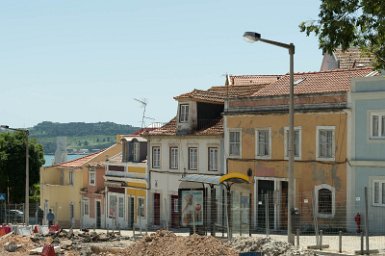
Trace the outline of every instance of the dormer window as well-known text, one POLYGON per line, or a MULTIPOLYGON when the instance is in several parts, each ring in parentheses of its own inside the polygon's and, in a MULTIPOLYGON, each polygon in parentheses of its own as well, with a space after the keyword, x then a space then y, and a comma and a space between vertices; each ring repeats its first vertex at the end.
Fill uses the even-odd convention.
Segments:
POLYGON ((179 122, 183 123, 184 122, 188 122, 189 105, 187 104, 180 104, 179 115, 179 122))

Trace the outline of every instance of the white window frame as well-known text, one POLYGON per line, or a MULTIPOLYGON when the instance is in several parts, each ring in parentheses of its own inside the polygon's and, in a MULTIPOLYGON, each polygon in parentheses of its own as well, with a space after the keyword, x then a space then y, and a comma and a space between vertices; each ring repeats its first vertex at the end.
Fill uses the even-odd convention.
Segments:
POLYGON ((373 198, 372 202, 373 206, 378 206, 385 207, 385 180, 381 180, 377 179, 372 181, 372 198, 373 198), (379 192, 378 193, 378 202, 376 202, 376 192, 379 192), (376 182, 378 185, 378 191, 375 190, 376 182))
POLYGON ((242 150, 242 133, 241 129, 229 129, 228 132, 228 136, 229 156, 231 157, 240 158, 242 155, 241 148, 242 150), (238 141, 232 141, 232 137, 231 134, 238 134, 239 136, 238 141), (234 148, 238 148, 238 153, 234 153, 234 150, 231 150, 234 148))
POLYGON ((179 213, 179 198, 175 198, 171 199, 174 200, 173 205, 174 206, 173 211, 175 213, 179 213))
POLYGON ((161 161, 159 160, 161 160, 160 155, 161 157, 161 147, 159 146, 152 146, 152 168, 156 169, 160 169, 161 165, 161 161))
POLYGON ((219 169, 219 151, 218 147, 213 146, 208 148, 208 171, 218 171, 219 169))
POLYGON ((188 122, 189 114, 189 104, 184 103, 179 105, 179 122, 182 123, 188 122))
POLYGON ((89 208, 90 210, 89 204, 89 200, 87 199, 83 199, 83 214, 89 216, 89 208))
POLYGON ((336 143, 335 142, 336 138, 335 133, 335 126, 317 126, 316 131, 316 160, 325 161, 333 161, 335 160, 336 150, 336 146, 335 148, 336 143), (332 157, 328 157, 320 156, 320 132, 323 130, 332 131, 332 146, 331 144, 332 150, 332 157))
POLYGON ((375 112, 371 112, 370 115, 370 121, 369 119, 370 125, 370 135, 369 133, 370 139, 374 139, 376 140, 380 139, 381 140, 385 140, 385 127, 383 127, 385 124, 382 123, 382 119, 385 119, 385 111, 379 111, 375 112), (373 118, 376 117, 377 117, 378 122, 377 127, 377 135, 374 135, 373 118), (382 131, 383 129, 383 133, 382 135, 382 131))
POLYGON ((93 169, 89 171, 89 185, 94 186, 96 186, 96 171, 93 169))
POLYGON ((140 142, 136 141, 132 143, 132 148, 133 158, 133 162, 139 162, 140 158, 140 142))
POLYGON ((191 170, 197 170, 198 168, 198 147, 194 146, 190 147, 188 147, 188 169, 191 170), (194 154, 195 152, 195 156, 194 154))
POLYGON ((258 159, 271 159, 272 153, 272 151, 271 142, 272 144, 271 128, 257 128, 255 131, 255 143, 256 141, 255 148, 255 157, 258 159), (260 155, 259 148, 259 133, 262 131, 267 131, 268 133, 268 154, 266 155, 260 155))
POLYGON ((108 218, 110 218, 114 219, 118 217, 118 195, 116 194, 109 194, 108 201, 108 218), (113 214, 111 214, 111 209, 113 209, 113 214), (115 204, 113 205, 112 206, 113 201, 115 201, 115 204), (114 200, 111 200, 113 199, 114 197, 114 200))
POLYGON ((176 146, 170 146, 169 151, 169 169, 176 170, 178 170, 179 166, 179 148, 176 146))
POLYGON ((322 218, 333 218, 335 215, 335 201, 336 203, 335 194, 335 188, 327 184, 320 184, 322 185, 315 186, 314 191, 315 193, 316 205, 315 205, 317 217, 322 218), (321 190, 322 189, 326 189, 331 191, 332 197, 332 212, 331 214, 319 213, 319 190, 321 190))
POLYGON ((138 215, 139 217, 143 217, 147 216, 145 214, 146 207, 145 209, 145 198, 143 197, 139 197, 137 199, 137 203, 138 215), (142 203, 143 208, 141 208, 140 200, 141 201, 142 199, 143 205, 142 203))
MULTIPOLYGON (((300 160, 301 158, 302 146, 301 148, 302 142, 302 127, 294 127, 294 159, 296 160, 300 160), (298 155, 296 155, 295 148, 296 145, 298 145, 298 155), (296 142, 295 137, 296 139, 295 133, 298 132, 298 142, 296 142)), ((288 143, 289 127, 285 127, 284 130, 284 159, 288 160, 288 143)))

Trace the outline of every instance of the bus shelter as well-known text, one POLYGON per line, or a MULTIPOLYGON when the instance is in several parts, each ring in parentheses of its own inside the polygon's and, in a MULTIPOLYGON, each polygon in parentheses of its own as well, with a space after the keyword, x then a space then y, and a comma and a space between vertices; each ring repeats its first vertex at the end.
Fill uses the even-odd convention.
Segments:
MULTIPOLYGON (((194 174, 190 174, 185 176, 180 179, 180 181, 187 182, 201 183, 202 185, 209 184, 211 191, 211 204, 213 207, 215 198, 212 196, 214 193, 214 186, 223 186, 226 190, 226 223, 227 229, 228 239, 232 239, 232 225, 230 224, 231 216, 232 203, 231 196, 231 187, 235 184, 249 184, 249 177, 241 173, 237 172, 233 172, 220 176, 212 175, 194 174)), ((211 207, 211 223, 210 227, 212 234, 215 234, 214 224, 213 220, 215 212, 215 208, 211 207)), ((194 233, 195 231, 195 225, 194 227, 194 233)))

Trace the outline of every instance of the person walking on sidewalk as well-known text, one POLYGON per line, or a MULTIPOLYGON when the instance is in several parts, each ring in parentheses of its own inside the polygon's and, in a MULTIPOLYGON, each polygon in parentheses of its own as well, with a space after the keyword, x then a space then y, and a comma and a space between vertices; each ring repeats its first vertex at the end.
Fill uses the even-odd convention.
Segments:
POLYGON ((49 227, 53 225, 53 223, 55 216, 53 212, 52 213, 52 209, 49 209, 49 213, 47 214, 48 226, 49 227))

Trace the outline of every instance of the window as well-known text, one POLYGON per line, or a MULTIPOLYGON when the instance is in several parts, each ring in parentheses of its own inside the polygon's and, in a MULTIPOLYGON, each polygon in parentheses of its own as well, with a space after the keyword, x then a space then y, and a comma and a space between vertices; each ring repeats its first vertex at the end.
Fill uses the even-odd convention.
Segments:
POLYGON ((335 127, 329 126, 321 126, 317 127, 317 159, 324 160, 334 160, 335 158, 335 141, 334 143, 335 138, 334 133, 335 127))
POLYGON ((179 199, 177 198, 172 198, 173 202, 173 211, 174 213, 178 213, 179 211, 179 199))
POLYGON ((378 139, 378 138, 385 139, 385 113, 373 113, 370 115, 371 119, 371 135, 370 133, 371 138, 378 139))
POLYGON ((218 171, 218 148, 216 147, 209 147, 209 151, 208 162, 209 171, 218 171))
MULTIPOLYGON (((300 159, 301 157, 301 128, 294 127, 294 155, 295 159, 300 159)), ((285 127, 284 139, 285 147, 285 158, 288 158, 289 138, 289 128, 287 127, 285 127)))
POLYGON ((119 218, 123 218, 124 216, 124 201, 123 197, 119 197, 118 200, 119 204, 118 213, 119 218))
POLYGON ((378 206, 385 206, 385 180, 377 180, 373 181, 373 205, 378 206))
POLYGON ((152 167, 155 168, 160 168, 160 147, 158 146, 153 146, 152 149, 152 167))
POLYGON ((140 158, 140 143, 138 142, 133 142, 132 145, 133 149, 132 147, 133 161, 135 162, 139 162, 140 158))
POLYGON ((178 169, 178 147, 170 147, 170 169, 178 169))
POLYGON ((90 170, 89 173, 89 185, 95 186, 96 184, 96 174, 94 170, 90 170))
POLYGON ((117 199, 117 196, 115 195, 110 195, 109 200, 109 218, 115 218, 116 216, 117 199))
POLYGON ((179 121, 180 122, 188 122, 188 118, 189 106, 188 104, 180 104, 179 121))
POLYGON ((85 198, 83 202, 84 204, 83 211, 84 215, 89 215, 89 201, 86 199, 85 198))
POLYGON ((268 127, 268 129, 260 129, 256 130, 256 157, 259 158, 270 158, 271 156, 271 131, 268 127))
POLYGON ((316 203, 316 210, 318 217, 325 218, 329 218, 334 217, 335 211, 335 190, 334 188, 327 184, 323 184, 315 187, 316 203))
POLYGON ((69 185, 73 185, 73 172, 71 171, 69 171, 69 185))
POLYGON ((240 154, 241 144, 240 139, 241 135, 240 131, 230 131, 229 134, 229 156, 238 156, 242 155, 240 154))
POLYGON ((197 147, 189 147, 188 150, 188 169, 191 170, 197 170, 197 164, 198 158, 197 160, 198 155, 198 151, 197 147))
POLYGON ((140 217, 145 217, 145 213, 144 202, 144 198, 138 198, 138 212, 140 217))

